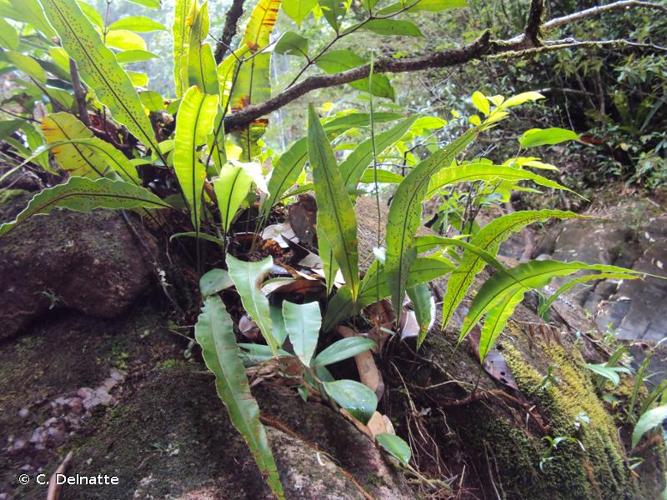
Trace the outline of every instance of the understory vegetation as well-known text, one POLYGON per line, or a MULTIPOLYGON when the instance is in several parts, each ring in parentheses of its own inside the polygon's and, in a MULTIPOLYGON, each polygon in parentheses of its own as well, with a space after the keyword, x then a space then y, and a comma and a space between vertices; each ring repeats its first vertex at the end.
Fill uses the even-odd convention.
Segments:
MULTIPOLYGON (((481 364, 492 354, 520 302, 538 295, 540 316, 548 318, 553 301, 576 285, 602 279, 633 280, 646 278, 647 273, 612 265, 543 259, 518 262, 499 258, 500 244, 529 225, 585 217, 565 207, 589 201, 596 187, 612 178, 651 190, 667 183, 665 124, 665 60, 660 42, 667 30, 664 5, 620 1, 598 10, 572 2, 483 2, 459 0, 262 0, 233 2, 224 19, 207 1, 175 0, 170 57, 157 58, 140 34, 170 31, 152 16, 160 0, 133 0, 141 14, 109 19, 110 0, 100 10, 84 0, 4 0, 0 5, 0 65, 12 78, 11 92, 2 99, 0 186, 11 189, 24 171, 37 176, 46 184, 13 220, 0 225, 0 238, 28 219, 41 217, 58 208, 84 212, 111 208, 136 217, 167 238, 176 269, 159 270, 161 286, 185 325, 194 324, 194 335, 219 396, 276 498, 285 497, 267 434, 250 387, 259 379, 279 376, 305 400, 323 401, 357 424, 408 474, 421 478, 408 443, 388 426, 375 427, 381 393, 366 376, 341 378, 333 364, 378 353, 384 340, 393 337, 423 350, 428 335, 442 335, 447 326, 458 325, 457 345, 470 341, 481 364), (199 283, 196 313, 181 310, 175 272, 199 283), (174 70, 163 94, 150 87, 149 76, 134 66, 149 61, 174 70), (361 252, 359 241, 359 205, 368 200, 375 226, 370 230, 371 252, 361 252), (429 284, 446 277, 445 293, 437 301, 429 284), (460 67, 442 87, 437 84, 449 67, 460 67), (595 167, 573 172, 573 157, 595 167), (461 45, 438 38, 448 28, 461 45), (527 199, 525 210, 512 210, 512 200, 527 199), (557 291, 544 296, 542 289, 557 280, 557 291), (410 82, 423 74, 427 91, 410 82), (276 76, 277 60, 286 71, 276 76)), ((618 453, 621 446, 614 422, 596 400, 585 415, 569 414, 567 397, 578 398, 589 388, 571 372, 565 385, 522 364, 520 352, 504 351, 520 388, 553 410, 556 434, 545 435, 539 468, 546 474, 559 462, 558 449, 601 447, 615 465, 603 471, 622 489, 628 469, 618 453), (604 431, 574 433, 592 420, 604 431)), ((632 429, 632 449, 667 417, 667 388, 664 381, 649 392, 642 386, 649 361, 643 361, 621 417, 632 429)), ((598 393, 627 382, 621 347, 606 363, 585 365, 598 393)), ((554 347, 554 360, 567 355, 561 347, 554 347)))

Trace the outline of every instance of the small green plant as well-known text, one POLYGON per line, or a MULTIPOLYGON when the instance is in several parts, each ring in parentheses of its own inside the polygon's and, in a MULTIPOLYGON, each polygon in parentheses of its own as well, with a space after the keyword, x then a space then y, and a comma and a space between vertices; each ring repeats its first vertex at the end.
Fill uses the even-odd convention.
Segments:
MULTIPOLYGON (((88 212, 100 208, 137 211, 175 239, 195 238, 197 272, 210 264, 202 255, 203 242, 216 244, 215 260, 226 265, 203 274, 200 284, 203 305, 194 332, 207 367, 214 374, 217 392, 276 498, 285 496, 256 400, 252 396, 244 365, 288 358, 301 368, 298 391, 305 400, 314 393, 366 423, 378 406, 374 391, 353 379, 334 380, 326 367, 371 349, 373 342, 361 336, 339 340, 316 352, 320 336, 384 298, 391 298, 398 328, 408 296, 418 325, 417 347, 421 347, 436 317, 428 282, 448 276, 442 304, 442 330, 451 323, 464 298, 477 289, 459 333, 460 342, 480 323, 479 357, 482 362, 498 340, 514 310, 528 291, 543 288, 555 278, 571 278, 540 307, 544 315, 556 297, 578 283, 605 278, 638 279, 644 274, 614 266, 548 260, 524 262, 508 269, 496 258, 502 242, 530 224, 581 217, 574 212, 548 209, 507 212, 481 227, 475 220, 482 210, 508 202, 513 192, 551 190, 574 194, 548 175, 558 168, 533 155, 536 148, 581 140, 580 134, 560 128, 532 128, 517 136, 516 154, 501 160, 488 158, 477 146, 517 109, 545 98, 533 90, 507 97, 474 92, 469 100, 475 111, 469 118, 452 111, 453 119, 410 113, 395 103, 396 93, 387 74, 458 65, 472 60, 539 53, 546 47, 539 38, 543 1, 531 2, 531 16, 523 34, 507 40, 491 40, 489 31, 465 47, 413 57, 371 58, 333 45, 362 31, 379 36, 421 37, 415 16, 465 7, 465 0, 363 1, 303 1, 257 0, 248 11, 247 22, 234 48, 230 37, 211 47, 208 4, 192 0, 176 0, 173 27, 174 100, 147 89, 149 77, 125 67, 154 56, 136 32, 165 29, 147 16, 110 23, 87 3, 74 0, 40 0, 27 9, 10 9, 13 22, 1 24, 2 63, 28 76, 20 89, 32 97, 15 119, 0 122, 0 132, 17 160, 1 180, 23 168, 35 168, 57 181, 34 196, 14 220, 0 225, 0 236, 31 217, 46 214, 56 208, 88 212), (323 278, 311 276, 325 298, 302 297, 302 302, 283 300, 278 308, 261 288, 276 263, 255 248, 278 205, 290 205, 296 195, 314 192, 317 208, 313 250, 321 262, 323 278), (270 123, 265 116, 313 90, 345 85, 358 97, 359 109, 307 106, 307 134, 276 155, 263 140, 270 123), (386 221, 379 218, 376 256, 365 273, 361 272, 355 206, 360 197, 375 194, 378 207, 381 190, 394 192, 386 221), (243 310, 254 321, 262 343, 237 343, 232 316, 223 299, 234 288, 243 310), (277 93, 270 87, 272 53, 287 55, 303 64, 293 80, 277 93), (310 16, 315 26, 332 38, 315 50, 300 25, 310 16), (419 234, 427 202, 439 207, 437 234, 419 234), (159 214, 170 209, 187 213, 186 222, 175 230, 159 214), (281 12, 296 22, 295 31, 275 34, 276 21, 281 12), (496 272, 478 288, 474 282, 488 265, 496 272), (249 232, 252 243, 243 256, 249 232)), ((408 468, 411 453, 405 441, 389 433, 378 434, 376 442, 408 468)), ((588 366, 599 375, 615 381, 624 370, 610 363, 588 366)), ((559 444, 574 438, 550 438, 545 464, 559 444)), ((639 430, 656 420, 652 409, 638 420, 639 430)), ((141 0, 139 4, 156 9, 160 2, 141 0)), ((579 46, 561 41, 554 49, 579 46)), ((542 387, 556 382, 548 373, 542 387)))

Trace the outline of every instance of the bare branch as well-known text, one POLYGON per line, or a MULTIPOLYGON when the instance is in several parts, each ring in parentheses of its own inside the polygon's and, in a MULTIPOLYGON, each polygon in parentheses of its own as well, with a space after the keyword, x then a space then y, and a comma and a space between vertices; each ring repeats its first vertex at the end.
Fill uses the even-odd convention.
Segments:
POLYGON ((582 20, 597 16, 610 11, 627 9, 628 8, 644 8, 661 10, 667 13, 667 5, 650 2, 639 1, 635 0, 624 0, 598 6, 580 11, 575 13, 550 20, 542 25, 542 30, 547 31, 552 30, 558 27, 582 20))
MULTIPOLYGON (((655 3, 630 0, 625 0, 593 8, 551 20, 539 26, 543 8, 543 0, 532 0, 524 33, 506 40, 491 40, 489 32, 485 33, 475 41, 462 47, 433 53, 428 55, 403 58, 385 58, 377 59, 374 64, 374 73, 401 73, 456 66, 472 61, 488 58, 511 58, 526 57, 545 52, 549 52, 571 48, 601 47, 608 46, 641 48, 662 51, 667 49, 655 45, 638 43, 625 40, 593 41, 579 41, 572 39, 549 41, 540 41, 537 37, 540 31, 545 31, 609 11, 635 7, 667 10, 665 6, 655 3)), ((236 130, 244 127, 261 117, 276 110, 314 90, 338 86, 368 77, 370 73, 370 65, 365 65, 335 74, 312 76, 290 87, 263 103, 246 107, 242 110, 225 117, 224 126, 226 131, 236 130)))
POLYGON ((218 65, 222 61, 229 50, 233 38, 236 33, 239 19, 243 13, 244 0, 233 0, 232 4, 227 13, 222 35, 219 41, 217 42, 215 52, 215 60, 218 65))

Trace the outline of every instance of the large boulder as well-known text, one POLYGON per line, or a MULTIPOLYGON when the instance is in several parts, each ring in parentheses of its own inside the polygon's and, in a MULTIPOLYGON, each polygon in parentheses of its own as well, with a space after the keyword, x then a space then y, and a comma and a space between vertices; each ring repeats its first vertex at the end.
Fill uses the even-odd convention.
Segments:
MULTIPOLYGON (((36 318, 50 310, 68 308, 99 318, 112 318, 124 312, 151 284, 153 274, 150 258, 156 247, 153 239, 142 227, 137 219, 128 219, 135 228, 135 232, 128 226, 128 222, 119 212, 101 211, 85 214, 56 209, 50 215, 33 217, 0 237, 0 273, 3 285, 0 289, 0 339, 13 336, 36 318)), ((0 208, 0 221, 11 220, 23 207, 30 196, 19 195, 0 208)))

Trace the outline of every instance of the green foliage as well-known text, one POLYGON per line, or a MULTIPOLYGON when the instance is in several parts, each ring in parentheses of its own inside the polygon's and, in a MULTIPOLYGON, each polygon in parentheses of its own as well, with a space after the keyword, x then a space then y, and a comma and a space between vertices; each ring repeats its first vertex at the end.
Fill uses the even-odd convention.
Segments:
MULTIPOLYGON (((0 18, 0 65, 28 76, 19 94, 9 99, 27 114, 0 121, 0 137, 21 162, 0 179, 31 163, 63 182, 37 194, 15 220, 0 226, 0 235, 27 218, 60 207, 75 210, 184 207, 195 230, 170 236, 196 238, 198 267, 211 261, 200 261, 200 242, 211 242, 214 263, 225 261, 227 269, 213 268, 199 278, 204 305, 194 332, 206 364, 216 377, 216 389, 276 497, 284 497, 269 444, 245 374, 245 365, 287 360, 300 368, 299 392, 304 399, 316 393, 335 407, 340 406, 365 424, 379 404, 374 391, 356 380, 336 380, 325 368, 375 348, 373 340, 360 336, 335 340, 321 334, 354 317, 363 325, 362 309, 390 296, 399 326, 407 293, 419 328, 417 346, 421 346, 435 320, 435 301, 428 282, 447 276, 447 287, 443 302, 443 329, 487 265, 497 272, 478 289, 459 334, 461 340, 483 319, 478 352, 482 360, 494 346, 513 312, 528 291, 541 289, 555 277, 574 276, 541 305, 544 315, 555 298, 579 283, 605 278, 636 279, 643 276, 618 267, 550 261, 531 261, 507 270, 496 258, 501 242, 530 224, 577 217, 576 213, 556 210, 527 210, 497 216, 514 192, 539 193, 546 189, 571 194, 556 166, 537 156, 521 156, 523 150, 556 145, 560 148, 581 148, 587 137, 565 128, 531 129, 509 140, 498 131, 517 106, 544 99, 534 90, 506 97, 484 94, 482 83, 466 103, 476 113, 466 118, 454 109, 449 122, 438 116, 422 116, 401 96, 400 77, 378 74, 346 84, 341 100, 308 107, 307 134, 277 153, 264 135, 269 123, 263 116, 242 127, 228 127, 230 116, 271 99, 273 80, 282 83, 274 53, 299 69, 289 88, 315 72, 319 77, 365 66, 371 59, 364 40, 383 44, 398 60, 404 55, 389 48, 394 37, 403 37, 430 50, 443 42, 427 30, 426 15, 466 6, 464 0, 418 0, 414 2, 313 0, 258 0, 249 5, 237 44, 218 65, 214 60, 208 4, 192 0, 176 0, 172 30, 175 97, 146 89, 149 71, 124 68, 156 58, 141 33, 163 34, 164 26, 150 15, 127 15, 111 23, 90 5, 70 0, 38 0, 8 0, 0 9, 11 22, 0 18), (255 234, 286 212, 277 206, 312 190, 317 202, 317 244, 307 250, 319 253, 327 294, 273 297, 261 287, 300 279, 303 269, 288 269, 294 278, 264 281, 282 261, 265 255, 270 245, 257 247, 258 233, 246 255, 252 262, 239 259, 252 217, 257 216, 255 234), (364 275, 360 272, 355 202, 363 196, 392 193, 384 240, 373 250, 376 257, 364 275), (267 344, 236 344, 232 319, 218 294, 233 298, 232 286, 267 344), (281 12, 293 21, 273 45, 271 39, 281 12), (427 213, 435 212, 434 234, 419 235, 427 213), (480 228, 478 215, 482 212, 494 218, 480 228), (71 57, 84 84, 78 91, 71 57), (26 117, 41 117, 41 133, 26 117), (323 43, 312 30, 332 36, 323 43), (154 177, 165 177, 165 185, 155 186, 154 177), (335 280, 339 269, 345 284, 335 280)), ((641 157, 633 178, 658 177, 665 141, 646 129, 653 119, 664 119, 664 101, 651 96, 634 103, 627 90, 614 93, 613 103, 621 121, 614 133, 635 138, 628 150, 641 157)), ((662 76, 660 63, 627 60, 619 79, 625 85, 654 85, 662 76)), ((638 405, 639 389, 633 388, 631 410, 640 405, 636 440, 659 421, 650 407, 663 397, 664 385, 638 405)), ((407 468, 411 457, 409 445, 393 434, 379 434, 376 442, 407 468)), ((593 372, 614 382, 625 370, 612 362, 588 366, 593 372)), ((550 439, 548 455, 569 440, 563 436, 550 439)), ((132 0, 147 8, 160 8, 159 0, 132 0)), ((275 127, 289 129, 290 122, 280 113, 275 127)), ((478 64, 474 81, 490 78, 478 64)), ((489 13, 487 6, 474 10, 479 18, 489 13)), ((576 70, 592 74, 600 71, 585 67, 576 70)))
POLYGON ((222 227, 225 232, 229 231, 234 217, 244 199, 246 198, 252 184, 252 177, 240 166, 234 166, 227 164, 222 167, 218 177, 213 182, 218 207, 220 214, 222 227))
POLYGON ((309 110, 308 150, 314 179, 315 192, 318 202, 318 226, 330 246, 332 254, 341 270, 344 278, 350 289, 352 297, 355 300, 359 292, 359 279, 357 245, 357 233, 356 217, 354 209, 325 132, 312 105, 309 110))
POLYGON ((411 452, 410 448, 404 440, 393 434, 383 433, 376 436, 377 442, 389 453, 398 460, 402 465, 407 466, 409 463, 411 456, 411 452))
POLYGON ((546 285, 555 277, 566 276, 582 270, 621 273, 625 273, 631 276, 640 273, 615 266, 586 264, 581 262, 561 262, 549 260, 533 261, 518 265, 507 272, 499 273, 486 281, 475 297, 461 328, 459 339, 462 340, 479 321, 486 315, 479 342, 479 349, 480 359, 483 359, 495 343, 498 336, 502 331, 510 315, 528 290, 540 288, 546 285))
POLYGON ((282 315, 284 324, 295 353, 304 365, 309 366, 317 345, 317 341, 321 324, 321 316, 318 303, 314 302, 303 304, 295 304, 288 301, 284 301, 282 307, 282 315))
POLYGON ((97 208, 118 209, 153 208, 172 208, 169 204, 146 189, 120 180, 116 181, 104 178, 95 180, 79 177, 71 177, 67 182, 44 190, 34 196, 24 210, 18 214, 14 220, 0 225, 0 235, 6 233, 18 224, 35 215, 49 214, 54 208, 63 208, 80 212, 89 212, 97 208))
POLYGON ((206 168, 199 158, 198 148, 206 142, 208 135, 212 132, 217 111, 218 95, 207 95, 201 92, 195 85, 188 89, 180 103, 174 141, 174 170, 190 210, 193 227, 198 230, 201 218, 201 199, 203 187, 206 176, 206 168))
POLYGON ((206 365, 216 378, 216 387, 218 395, 225 405, 234 426, 241 434, 248 445, 258 467, 277 498, 285 498, 280 480, 265 430, 260 421, 260 413, 258 405, 251 393, 234 335, 232 320, 219 297, 210 296, 205 299, 203 308, 195 327, 195 338, 201 349, 206 365))
POLYGON ((665 419, 667 419, 667 405, 661 405, 645 412, 639 419, 633 430, 632 439, 632 446, 635 447, 646 433, 658 426, 662 424, 665 419))
POLYGON ((231 280, 233 281, 244 308, 250 316, 257 324, 264 338, 275 355, 279 347, 278 342, 273 334, 268 300, 264 294, 260 291, 259 287, 265 276, 270 270, 273 264, 273 260, 270 256, 258 262, 248 262, 242 261, 229 254, 225 258, 231 280))
POLYGON ((77 63, 79 71, 86 84, 94 90, 98 99, 109 108, 115 119, 127 127, 129 131, 152 149, 157 149, 157 145, 151 124, 144 112, 138 95, 127 74, 117 62, 113 53, 104 44, 99 34, 74 0, 40 0, 49 21, 58 34, 64 49, 77 63))

